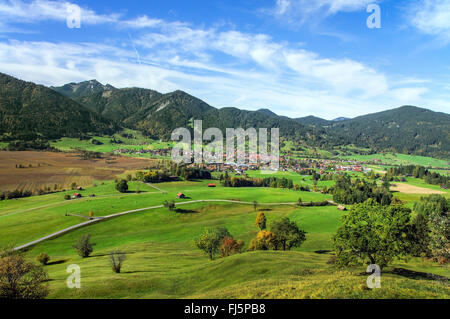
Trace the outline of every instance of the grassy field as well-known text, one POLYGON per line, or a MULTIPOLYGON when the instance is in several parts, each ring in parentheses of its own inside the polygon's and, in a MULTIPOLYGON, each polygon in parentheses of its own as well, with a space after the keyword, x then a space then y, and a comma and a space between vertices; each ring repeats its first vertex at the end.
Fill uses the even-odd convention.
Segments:
MULTIPOLYGON (((49 143, 55 148, 64 151, 70 151, 78 149, 105 153, 112 152, 118 149, 141 150, 149 150, 166 149, 173 146, 173 142, 163 142, 144 137, 140 132, 128 129, 120 133, 113 136, 117 141, 123 141, 120 144, 114 143, 112 137, 99 136, 95 136, 91 139, 87 140, 81 140, 74 138, 65 138, 49 143), (134 138, 128 138, 121 135, 122 133, 131 134, 134 138), (96 145, 92 143, 93 139, 94 139, 102 143, 102 145, 96 145)), ((150 157, 149 154, 141 154, 139 155, 132 155, 136 157, 150 157)))
POLYGON ((419 165, 427 167, 444 168, 450 169, 450 163, 448 160, 438 159, 427 157, 413 155, 399 154, 392 154, 390 153, 384 154, 380 154, 366 155, 359 155, 343 156, 339 158, 349 160, 355 160, 363 162, 372 162, 378 160, 384 164, 399 165, 419 165))
MULTIPOLYGON (((178 192, 184 192, 189 198, 176 202, 205 199, 228 199, 246 201, 258 200, 258 210, 264 210, 270 224, 274 219, 284 216, 296 221, 299 226, 307 232, 307 239, 301 247, 289 252, 249 252, 211 261, 193 245, 193 240, 208 226, 226 226, 235 238, 244 240, 247 246, 258 230, 254 224, 257 212, 252 205, 224 203, 197 203, 180 206, 181 211, 171 212, 164 208, 145 211, 94 224, 37 245, 25 253, 27 258, 34 259, 40 252, 47 252, 51 257, 50 265, 44 267, 50 275, 50 298, 450 298, 449 286, 440 282, 423 278, 425 272, 449 277, 449 269, 426 261, 415 259, 406 262, 398 261, 383 274, 382 289, 372 291, 365 288, 366 277, 364 267, 338 269, 326 262, 330 259, 331 239, 339 226, 342 213, 333 206, 321 207, 299 207, 295 205, 271 206, 263 203, 294 202, 300 197, 305 201, 327 199, 331 196, 316 193, 279 189, 253 188, 207 188, 208 181, 164 183, 156 185, 163 193, 148 185, 136 182, 130 182, 130 193, 118 194, 112 181, 81 191, 86 196, 96 193, 96 197, 64 202, 62 193, 0 202, 0 244, 11 243, 22 244, 66 227, 86 220, 81 218, 64 216, 66 212, 87 216, 91 210, 97 217, 132 209, 159 205, 165 200, 175 199, 178 192), (72 246, 82 234, 91 234, 95 250, 91 257, 84 259, 78 257, 72 246), (71 264, 78 264, 82 270, 82 288, 73 290, 66 287, 66 267, 71 264), (122 274, 114 274, 109 265, 108 253, 119 249, 128 255, 122 274), (407 269, 406 273, 398 273, 398 268, 407 269)), ((278 173, 286 177, 293 173, 278 173)))
MULTIPOLYGON (((314 182, 311 175, 301 175, 298 173, 290 171, 282 172, 277 172, 274 174, 263 174, 259 171, 248 171, 247 174, 250 177, 257 177, 261 178, 270 177, 287 178, 292 180, 294 184, 305 185, 307 185, 311 187, 314 185, 314 182)), ((329 187, 333 185, 335 183, 332 181, 318 181, 316 185, 320 188, 324 186, 329 187)))

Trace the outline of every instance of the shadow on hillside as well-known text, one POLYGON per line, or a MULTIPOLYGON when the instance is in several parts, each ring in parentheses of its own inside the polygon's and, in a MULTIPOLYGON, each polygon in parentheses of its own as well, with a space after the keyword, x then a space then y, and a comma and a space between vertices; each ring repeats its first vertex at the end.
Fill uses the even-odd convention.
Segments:
POLYGON ((149 273, 153 271, 121 271, 122 274, 128 274, 143 273, 149 273))
POLYGON ((69 260, 66 259, 64 260, 60 260, 49 262, 46 264, 46 266, 57 265, 65 263, 69 260))
POLYGON ((316 250, 318 251, 314 251, 314 253, 319 254, 326 254, 332 252, 331 250, 316 250))
POLYGON ((176 213, 181 214, 195 214, 199 212, 193 210, 189 210, 177 208, 175 211, 176 213))
POLYGON ((445 282, 449 282, 449 278, 429 273, 421 272, 414 271, 402 268, 395 268, 391 271, 387 271, 384 273, 389 273, 397 275, 411 279, 415 279, 436 280, 445 282))

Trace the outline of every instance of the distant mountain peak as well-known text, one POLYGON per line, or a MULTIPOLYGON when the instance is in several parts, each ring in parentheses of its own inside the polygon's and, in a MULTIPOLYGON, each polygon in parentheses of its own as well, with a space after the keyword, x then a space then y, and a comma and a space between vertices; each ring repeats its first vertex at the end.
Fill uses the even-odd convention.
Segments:
POLYGON ((95 79, 90 80, 77 83, 73 82, 67 84, 60 87, 52 87, 50 88, 70 98, 78 98, 87 96, 96 93, 107 91, 116 90, 113 86, 109 84, 104 85, 95 79))
POLYGON ((277 114, 268 109, 264 108, 257 110, 257 112, 270 116, 278 116, 277 114))

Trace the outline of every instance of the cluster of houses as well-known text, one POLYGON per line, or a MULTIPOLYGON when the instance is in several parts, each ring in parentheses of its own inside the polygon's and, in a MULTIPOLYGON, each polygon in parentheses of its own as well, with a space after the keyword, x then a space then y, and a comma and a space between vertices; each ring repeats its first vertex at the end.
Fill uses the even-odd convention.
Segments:
POLYGON ((339 165, 337 166, 336 167, 336 171, 344 171, 361 172, 366 173, 372 171, 372 169, 370 168, 364 167, 360 165, 351 165, 347 166, 339 165))

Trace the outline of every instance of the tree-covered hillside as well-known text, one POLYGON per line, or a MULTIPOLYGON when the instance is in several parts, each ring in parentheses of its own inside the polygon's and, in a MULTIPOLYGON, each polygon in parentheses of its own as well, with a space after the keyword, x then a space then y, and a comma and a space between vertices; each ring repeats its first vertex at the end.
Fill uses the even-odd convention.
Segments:
POLYGON ((105 133, 125 127, 138 130, 150 137, 166 140, 170 139, 171 132, 178 127, 192 128, 194 120, 203 120, 203 128, 217 127, 225 131, 226 128, 279 128, 281 139, 294 141, 296 145, 305 145, 331 150, 336 146, 355 146, 365 148, 370 148, 374 151, 390 151, 446 158, 450 158, 450 115, 412 106, 406 106, 396 109, 338 121, 329 121, 312 116, 294 119, 278 115, 269 110, 248 111, 230 107, 218 109, 193 96, 181 91, 163 94, 153 90, 138 88, 117 89, 109 85, 104 85, 94 80, 78 83, 71 83, 61 87, 52 89, 21 81, 6 75, 1 75, 0 100, 0 134, 37 134, 50 138, 79 135, 86 132, 105 133), (54 91, 55 90, 71 97, 70 99, 54 91))
POLYGON ((95 133, 104 134, 113 132, 116 128, 113 124, 96 113, 90 111, 74 101, 46 87, 32 83, 19 80, 10 76, 0 73, 0 134, 5 139, 32 139, 37 137, 52 138, 57 138, 65 136, 78 136, 83 133, 95 133))
POLYGON ((360 147, 370 147, 377 151, 390 150, 402 153, 411 153, 422 155, 446 157, 450 157, 450 114, 434 112, 429 110, 412 106, 404 106, 399 108, 395 109, 359 117, 334 123, 328 130, 328 134, 334 137, 334 143, 349 144, 354 144, 360 147))

